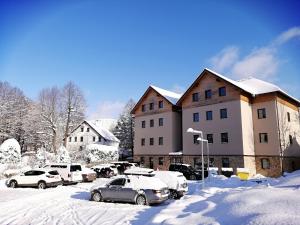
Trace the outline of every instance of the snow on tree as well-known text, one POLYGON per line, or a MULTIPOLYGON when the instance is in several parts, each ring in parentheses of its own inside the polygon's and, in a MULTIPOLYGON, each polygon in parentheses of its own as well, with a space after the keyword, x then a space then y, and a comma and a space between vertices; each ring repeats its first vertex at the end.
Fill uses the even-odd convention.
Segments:
POLYGON ((108 162, 118 160, 119 155, 118 154, 118 148, 114 146, 110 146, 97 144, 89 144, 91 145, 87 145, 85 151, 85 159, 87 163, 96 162, 108 162))
POLYGON ((113 129, 113 134, 120 140, 120 144, 119 146, 120 148, 129 149, 133 149, 134 130, 133 129, 134 125, 134 121, 131 112, 134 106, 135 106, 135 103, 131 98, 125 106, 117 122, 117 124, 114 130, 113 129))
POLYGON ((3 142, 1 146, 0 147, 0 163, 3 164, 15 164, 20 162, 21 160, 21 151, 20 146, 17 140, 16 140, 12 138, 3 142))
POLYGON ((58 149, 57 153, 57 157, 56 161, 59 163, 70 163, 71 161, 70 155, 69 154, 67 150, 64 146, 62 146, 58 149))
POLYGON ((72 82, 71 81, 65 85, 62 90, 62 95, 61 99, 63 124, 64 136, 63 135, 64 140, 63 144, 66 148, 67 138, 68 136, 72 130, 73 129, 81 123, 84 119, 84 115, 86 107, 86 102, 83 93, 79 87, 72 82))

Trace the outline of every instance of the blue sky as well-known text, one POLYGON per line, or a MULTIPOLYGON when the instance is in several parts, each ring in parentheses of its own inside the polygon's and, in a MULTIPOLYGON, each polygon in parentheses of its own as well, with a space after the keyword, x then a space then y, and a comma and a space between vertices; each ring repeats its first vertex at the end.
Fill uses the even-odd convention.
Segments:
POLYGON ((116 117, 126 101, 130 98, 138 100, 148 86, 152 84, 175 91, 181 91, 188 87, 200 72, 207 67, 234 79, 240 79, 250 75, 278 84, 296 97, 300 98, 298 90, 300 82, 300 26, 299 1, 170 1, 148 1, 144 0, 130 1, 71 0, 61 1, 17 1, 9 0, 0 2, 0 80, 5 80, 21 88, 27 96, 35 99, 42 88, 54 85, 61 86, 71 79, 80 86, 84 92, 89 105, 88 117, 116 117))

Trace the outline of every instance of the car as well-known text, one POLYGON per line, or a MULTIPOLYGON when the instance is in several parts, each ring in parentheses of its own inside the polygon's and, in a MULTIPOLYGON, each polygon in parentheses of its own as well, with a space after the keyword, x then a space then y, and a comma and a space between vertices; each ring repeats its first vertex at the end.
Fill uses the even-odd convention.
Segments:
POLYGON ((96 180, 96 172, 94 170, 84 167, 82 167, 82 172, 81 170, 82 178, 83 182, 91 182, 95 180, 96 180))
POLYGON ((99 165, 98 165, 91 167, 92 170, 96 172, 97 179, 98 178, 102 177, 105 178, 109 178, 115 175, 117 175, 117 169, 115 165, 111 164, 101 164, 99 165))
POLYGON ((169 171, 161 171, 163 170, 154 171, 153 169, 134 167, 133 167, 123 172, 125 175, 129 175, 144 176, 154 177, 159 179, 167 185, 170 193, 170 198, 175 199, 180 199, 183 195, 187 193, 188 189, 188 187, 186 179, 183 175, 183 174, 179 172, 169 171))
POLYGON ((131 166, 129 162, 127 161, 113 161, 115 162, 111 162, 111 164, 115 165, 117 169, 119 175, 122 175, 123 174, 125 170, 129 169, 131 166))
POLYGON ((48 187, 57 187, 57 186, 62 184, 62 180, 57 170, 49 169, 32 169, 18 175, 13 176, 6 181, 6 185, 9 187, 13 188, 20 187, 36 187, 39 189, 44 189, 48 187))
MULTIPOLYGON (((169 171, 177 171, 182 173, 186 178, 186 179, 191 180, 200 180, 202 179, 202 175, 201 171, 194 169, 191 165, 187 164, 183 164, 173 163, 169 165, 169 171)), ((205 174, 207 177, 207 172, 205 174)))
POLYGON ((102 201, 121 202, 125 202, 134 203, 138 205, 147 205, 159 203, 163 202, 167 200, 169 196, 169 191, 167 186, 162 182, 158 179, 153 177, 137 176, 120 175, 106 183, 104 183, 99 186, 95 186, 91 188, 91 200, 98 202, 102 201))
POLYGON ((44 168, 49 168, 57 170, 61 177, 62 177, 63 183, 64 184, 77 184, 78 182, 82 182, 82 176, 81 174, 82 168, 81 164, 69 163, 51 163, 46 165, 45 164, 44 168))

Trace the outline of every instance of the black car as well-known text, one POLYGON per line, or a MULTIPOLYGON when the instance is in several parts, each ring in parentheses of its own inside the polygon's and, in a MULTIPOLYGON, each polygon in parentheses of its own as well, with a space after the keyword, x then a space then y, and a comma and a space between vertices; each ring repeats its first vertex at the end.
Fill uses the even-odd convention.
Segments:
POLYGON ((93 168, 93 169, 96 173, 97 178, 109 178, 113 176, 114 174, 113 170, 112 169, 108 167, 99 168, 95 167, 97 168, 93 168))
MULTIPOLYGON (((191 180, 201 180, 202 178, 202 174, 201 170, 195 170, 191 165, 187 164, 170 164, 169 169, 169 171, 177 171, 182 173, 186 178, 186 179, 191 180)), ((208 173, 207 174, 207 170, 204 170, 204 177, 207 177, 208 173)))

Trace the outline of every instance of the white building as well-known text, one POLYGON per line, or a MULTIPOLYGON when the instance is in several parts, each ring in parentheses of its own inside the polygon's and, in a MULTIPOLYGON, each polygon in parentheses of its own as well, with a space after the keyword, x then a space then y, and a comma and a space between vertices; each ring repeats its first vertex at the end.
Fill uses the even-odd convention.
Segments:
POLYGON ((87 145, 93 144, 97 144, 109 146, 113 146, 118 148, 119 144, 120 141, 107 129, 104 127, 98 125, 100 124, 96 122, 98 121, 90 121, 84 120, 78 127, 74 129, 68 137, 67 142, 67 149, 70 151, 74 151, 83 150, 85 149, 87 145))

